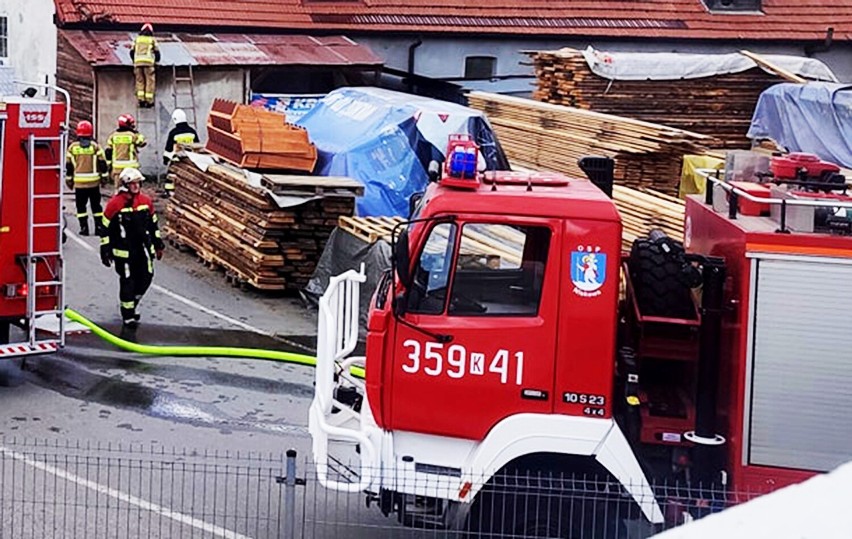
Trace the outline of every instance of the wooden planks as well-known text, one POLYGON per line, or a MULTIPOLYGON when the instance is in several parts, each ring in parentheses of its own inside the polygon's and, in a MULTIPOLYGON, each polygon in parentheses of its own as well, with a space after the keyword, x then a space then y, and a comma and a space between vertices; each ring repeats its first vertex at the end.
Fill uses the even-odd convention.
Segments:
POLYGON ((374 243, 379 240, 383 240, 390 243, 394 227, 405 220, 399 217, 357 217, 341 216, 338 220, 338 227, 362 239, 368 243, 374 243))
POLYGON ((653 190, 638 190, 616 185, 613 194, 614 200, 623 222, 622 243, 622 248, 629 251, 634 240, 638 238, 647 236, 648 232, 655 228, 659 228, 672 238, 683 242, 683 233, 685 205, 682 200, 653 190))
MULTIPOLYGON (((532 51, 526 53, 531 57, 537 79, 537 87, 533 96, 535 100, 625 116, 693 131, 712 136, 711 147, 727 149, 750 148, 750 140, 746 137, 753 112, 761 92, 773 85, 783 81, 782 77, 792 75, 780 70, 777 76, 756 67, 744 72, 692 79, 672 80, 608 80, 592 72, 580 51, 567 48, 555 51, 532 51)), ((753 54, 751 59, 766 61, 753 54)), ((740 51, 747 56, 752 53, 740 51)))
POLYGON ((261 181, 262 186, 275 194, 284 195, 330 194, 341 193, 359 196, 363 195, 364 188, 362 184, 356 180, 347 177, 290 175, 270 174, 263 174, 261 181))
POLYGON ((577 108, 482 92, 470 92, 469 105, 485 112, 510 160, 527 168, 552 170, 579 177, 586 177, 577 165, 578 158, 589 155, 601 155, 615 158, 615 183, 637 187, 650 187, 671 195, 677 194, 683 154, 701 154, 713 138, 701 134, 629 118, 610 115, 577 108))
MULTIPOLYGON (((232 282, 263 290, 300 290, 312 275, 329 235, 337 224, 339 217, 353 215, 355 189, 347 191, 343 181, 338 183, 335 192, 318 195, 310 181, 301 194, 317 198, 289 208, 279 208, 270 197, 266 189, 249 185, 241 171, 228 166, 212 165, 204 173, 187 159, 171 165, 169 173, 175 181, 175 190, 166 207, 165 215, 167 223, 164 228, 170 241, 192 249, 204 261, 223 270, 232 282)), ((298 182, 290 182, 291 189, 298 191, 298 182)))
POLYGON ((307 131, 297 125, 285 123, 285 115, 217 98, 215 99, 208 117, 208 133, 207 150, 212 152, 240 167, 256 169, 272 169, 311 172, 316 164, 317 156, 316 147, 309 141, 307 131))

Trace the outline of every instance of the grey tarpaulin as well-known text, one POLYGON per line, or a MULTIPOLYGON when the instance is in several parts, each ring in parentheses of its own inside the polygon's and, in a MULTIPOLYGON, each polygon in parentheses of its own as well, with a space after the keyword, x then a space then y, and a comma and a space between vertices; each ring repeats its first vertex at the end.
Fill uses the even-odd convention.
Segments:
POLYGON ((381 239, 371 244, 337 227, 331 234, 314 272, 304 291, 309 300, 316 302, 324 292, 331 277, 341 274, 350 269, 358 270, 361 264, 365 263, 366 282, 361 285, 360 296, 359 334, 362 339, 366 334, 367 315, 370 301, 383 272, 391 267, 391 247, 389 243, 381 239))

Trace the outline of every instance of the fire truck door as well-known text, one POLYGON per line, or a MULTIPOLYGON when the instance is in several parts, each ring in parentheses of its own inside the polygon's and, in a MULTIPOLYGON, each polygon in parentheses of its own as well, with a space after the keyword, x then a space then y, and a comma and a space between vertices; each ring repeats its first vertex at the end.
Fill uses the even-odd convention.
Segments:
POLYGON ((553 390, 560 257, 552 255, 559 252, 560 232, 558 220, 478 216, 431 224, 419 253, 413 255, 412 287, 407 292, 407 306, 403 321, 396 323, 391 374, 390 429, 481 440, 492 426, 509 415, 527 412, 549 413, 553 407, 553 390))

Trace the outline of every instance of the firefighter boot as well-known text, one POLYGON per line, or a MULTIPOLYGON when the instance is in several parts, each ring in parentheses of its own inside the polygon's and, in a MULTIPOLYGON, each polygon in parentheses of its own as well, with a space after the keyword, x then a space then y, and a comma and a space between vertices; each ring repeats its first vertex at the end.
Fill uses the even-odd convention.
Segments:
POLYGON ((90 231, 88 223, 88 217, 79 217, 80 231, 80 236, 90 236, 90 231))
POLYGON ((135 328, 138 324, 138 319, 136 315, 135 306, 135 301, 127 301, 129 302, 122 301, 120 310, 123 324, 123 326, 130 328, 135 328))
POLYGON ((106 236, 106 230, 103 226, 101 218, 95 217, 93 218, 95 233, 100 237, 106 236))

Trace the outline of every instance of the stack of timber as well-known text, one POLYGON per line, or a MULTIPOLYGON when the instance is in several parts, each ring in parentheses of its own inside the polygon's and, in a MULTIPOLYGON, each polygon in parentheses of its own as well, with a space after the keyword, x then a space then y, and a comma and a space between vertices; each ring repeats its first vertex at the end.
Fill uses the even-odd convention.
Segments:
POLYGON ((601 155, 615 158, 615 183, 635 187, 647 187, 672 195, 677 195, 684 154, 703 154, 712 137, 652 123, 575 108, 508 96, 472 91, 469 96, 469 106, 485 112, 510 160, 524 167, 540 170, 551 170, 578 177, 586 177, 576 164, 580 156, 601 155))
POLYGON ((317 149, 309 140, 307 132, 304 128, 286 123, 285 115, 217 98, 213 103, 208 119, 208 135, 207 150, 240 167, 256 169, 271 169, 312 172, 317 160, 317 149))
POLYGON ((285 176, 265 176, 261 183, 272 185, 272 192, 302 195, 307 201, 298 205, 282 208, 276 204, 265 187, 250 185, 242 171, 226 165, 212 165, 204 172, 186 159, 171 165, 169 172, 175 181, 175 190, 165 209, 167 239, 178 246, 191 248, 206 263, 224 270, 227 277, 235 285, 246 285, 263 290, 300 290, 312 275, 329 236, 341 216, 354 214, 354 197, 363 191, 361 184, 348 178, 300 177, 296 180, 285 176), (278 183, 286 186, 278 190, 278 183), (277 178, 286 178, 282 183, 277 178))
POLYGON ((746 137, 754 110, 761 92, 785 79, 756 67, 743 72, 692 79, 664 80, 610 80, 593 73, 580 51, 568 48, 560 50, 528 52, 533 62, 538 85, 533 96, 536 100, 633 118, 693 131, 714 137, 713 148, 734 149, 749 149, 751 140, 746 137))
POLYGON ((638 190, 616 185, 613 192, 613 197, 621 217, 623 226, 622 239, 622 249, 629 251, 634 240, 640 237, 646 237, 650 230, 659 229, 666 233, 669 237, 678 241, 683 241, 683 235, 685 204, 683 200, 650 189, 638 190))

